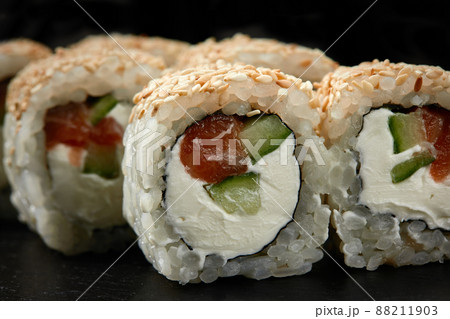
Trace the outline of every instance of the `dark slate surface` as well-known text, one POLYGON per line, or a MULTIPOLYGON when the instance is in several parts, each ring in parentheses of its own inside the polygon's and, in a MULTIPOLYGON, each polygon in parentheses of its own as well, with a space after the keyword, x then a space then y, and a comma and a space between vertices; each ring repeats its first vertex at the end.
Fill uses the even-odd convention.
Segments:
MULTIPOLYGON (((78 0, 107 31, 133 32, 176 38, 194 43, 201 41, 210 36, 215 36, 219 39, 239 31, 255 36, 272 37, 289 42, 294 42, 326 50, 373 1, 260 1, 256 2, 227 0, 158 2, 152 1, 141 2, 133 0, 78 0)), ((145 259, 137 247, 133 247, 84 296, 82 300, 368 300, 368 296, 327 257, 313 267, 312 271, 304 276, 256 281, 240 277, 221 279, 214 283, 182 286, 159 275, 145 259)), ((450 69, 448 56, 450 40, 450 22, 444 1, 435 0, 421 1, 387 1, 379 0, 326 54, 345 65, 353 65, 365 60, 389 58, 393 61, 437 65, 450 69)), ((0 194, 0 215, 8 215, 0 220, 0 300, 75 300, 116 260, 121 252, 112 252, 105 254, 86 254, 74 257, 67 257, 46 248, 37 235, 14 219, 14 212, 7 200, 7 193, 0 194)), ((16 37, 30 37, 53 47, 68 44, 88 34, 102 32, 73 1, 47 0, 2 0, 0 7, 0 40, 16 37)), ((406 267, 399 269, 384 267, 375 272, 345 268, 376 300, 450 300, 450 270, 447 264, 431 264, 420 267, 406 267)))
MULTIPOLYGON (((80 300, 369 300, 368 296, 328 257, 316 264, 311 272, 302 276, 283 278, 272 278, 261 281, 252 280, 241 277, 223 278, 211 284, 192 284, 183 286, 175 282, 170 281, 159 275, 145 259, 138 247, 134 245, 80 300)), ((73 257, 68 257, 47 248, 36 234, 29 231, 27 227, 13 219, 0 219, 0 300, 75 300, 120 256, 121 252, 112 252, 104 254, 85 254, 73 257)), ((397 269, 389 267, 382 267, 374 272, 344 267, 347 272, 377 300, 450 300, 450 290, 448 286, 450 279, 449 262, 442 264, 437 263, 418 267, 405 267, 397 269)), ((334 256, 339 263, 343 264, 339 256, 334 256)))

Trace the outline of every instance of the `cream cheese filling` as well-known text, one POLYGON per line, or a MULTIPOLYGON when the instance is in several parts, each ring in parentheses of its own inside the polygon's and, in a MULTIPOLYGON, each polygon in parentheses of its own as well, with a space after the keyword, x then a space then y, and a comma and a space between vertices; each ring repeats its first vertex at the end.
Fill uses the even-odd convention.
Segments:
POLYGON ((165 196, 165 202, 167 209, 166 220, 193 250, 204 256, 212 254, 220 255, 227 259, 257 253, 274 240, 278 233, 291 219, 297 204, 300 185, 300 168, 294 155, 295 141, 294 135, 292 133, 276 150, 265 156, 257 163, 250 166, 249 170, 260 174, 260 187, 261 206, 256 215, 248 215, 244 213, 229 214, 211 198, 204 188, 205 182, 192 178, 186 171, 180 159, 180 145, 184 137, 180 137, 171 152, 170 159, 166 169, 166 178, 167 186, 165 196))
POLYGON ((447 202, 450 195, 450 187, 442 183, 435 183, 430 174, 430 165, 421 168, 408 178, 400 183, 394 184, 391 179, 390 172, 395 165, 411 158, 413 154, 422 150, 419 145, 398 154, 394 154, 393 145, 393 139, 388 124, 388 118, 395 113, 387 109, 383 108, 371 112, 365 116, 363 128, 358 137, 356 149, 360 154, 360 160, 361 164, 360 173, 363 185, 359 200, 361 204, 367 206, 373 213, 392 213, 402 221, 416 219, 424 220, 430 228, 437 228, 450 229, 450 207, 447 202))

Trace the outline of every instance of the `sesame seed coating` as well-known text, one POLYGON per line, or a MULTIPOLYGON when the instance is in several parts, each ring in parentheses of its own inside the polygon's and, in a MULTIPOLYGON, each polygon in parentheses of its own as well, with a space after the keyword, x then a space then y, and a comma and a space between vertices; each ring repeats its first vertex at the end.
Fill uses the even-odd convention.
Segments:
POLYGON ((113 59, 117 59, 117 72, 121 73, 128 69, 136 66, 136 62, 142 64, 149 65, 157 69, 162 70, 166 67, 161 57, 155 57, 138 50, 128 50, 133 60, 121 50, 104 48, 97 48, 81 54, 78 50, 57 49, 55 54, 45 59, 42 59, 31 63, 20 72, 12 81, 8 92, 7 101, 8 111, 14 115, 16 119, 20 119, 22 113, 27 110, 31 96, 38 90, 42 88, 56 73, 67 73, 77 67, 83 68, 86 72, 93 73, 100 69, 103 64, 113 59))
MULTIPOLYGON (((222 61, 215 63, 165 74, 163 77, 151 82, 140 92, 135 95, 134 100, 135 106, 130 117, 130 123, 142 117, 148 112, 153 116, 158 117, 158 112, 168 104, 173 110, 182 108, 185 113, 190 108, 200 106, 188 99, 199 93, 218 94, 217 108, 235 99, 234 93, 241 88, 246 88, 249 93, 255 86, 267 89, 267 93, 263 90, 258 93, 260 97, 278 95, 278 101, 283 101, 286 91, 290 88, 302 91, 307 96, 309 100, 313 98, 312 84, 283 73, 278 70, 273 70, 261 67, 257 68, 241 64, 227 64, 222 61), (279 80, 274 81, 272 74, 279 80)), ((270 112, 276 112, 274 107, 270 112)))
POLYGON ((51 54, 51 50, 44 45, 34 41, 27 39, 16 39, 7 41, 0 43, 0 54, 6 55, 27 56, 30 60, 34 60, 44 58, 51 54))
POLYGON ((50 56, 52 52, 49 48, 44 45, 28 39, 14 39, 0 43, 0 81, 11 76, 12 76, 27 64, 27 63, 50 56))
POLYGON ((236 34, 235 36, 218 42, 211 38, 197 45, 193 46, 188 50, 181 54, 178 63, 176 67, 180 69, 215 62, 219 60, 223 60, 229 63, 241 62, 247 64, 275 69, 277 68, 286 73, 302 78, 303 80, 320 81, 325 74, 334 70, 339 64, 322 54, 324 53, 317 49, 312 49, 294 44, 287 44, 271 39, 253 39, 246 35, 240 34, 236 34))
POLYGON ((450 73, 437 66, 417 65, 412 65, 404 63, 392 63, 388 60, 381 61, 375 60, 371 62, 365 62, 353 67, 339 67, 335 72, 328 74, 317 86, 317 95, 313 102, 316 107, 321 109, 325 117, 321 124, 321 133, 333 143, 339 139, 350 125, 350 117, 356 113, 363 115, 371 108, 379 107, 385 104, 393 104, 400 105, 406 108, 416 105, 423 105, 436 103, 447 109, 450 109, 450 73))
POLYGON ((125 50, 132 49, 138 49, 153 55, 162 57, 167 66, 170 66, 176 62, 178 55, 189 47, 188 43, 182 41, 167 39, 160 37, 152 37, 112 33, 111 35, 115 40, 106 35, 97 35, 89 36, 70 46, 70 49, 86 51, 90 50, 93 48, 110 48, 108 49, 120 48, 115 41, 117 41, 125 50))

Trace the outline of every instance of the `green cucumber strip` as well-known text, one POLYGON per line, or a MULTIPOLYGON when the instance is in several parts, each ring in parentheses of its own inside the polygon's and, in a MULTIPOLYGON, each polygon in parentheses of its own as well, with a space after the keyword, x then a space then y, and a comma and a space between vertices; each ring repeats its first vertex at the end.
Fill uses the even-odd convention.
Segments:
POLYGON ((410 159, 396 165, 391 171, 391 178, 393 183, 398 183, 403 181, 408 178, 421 168, 428 165, 432 163, 436 159, 429 152, 425 151, 416 155, 410 159))
POLYGON ((83 170, 83 174, 95 174, 100 176, 106 179, 112 179, 117 178, 120 174, 120 162, 118 158, 117 153, 116 146, 107 146, 94 144, 90 144, 88 147, 83 170))
POLYGON ((412 147, 421 143, 425 139, 425 135, 424 126, 423 122, 418 114, 414 113, 406 114, 398 113, 389 117, 388 122, 389 128, 394 140, 394 154, 400 153, 412 147))
POLYGON ((100 98, 93 104, 91 113, 90 117, 90 121, 93 126, 95 126, 117 105, 118 101, 111 95, 107 95, 101 98, 100 98))
POLYGON ((264 115, 260 117, 255 116, 246 121, 244 127, 238 136, 242 140, 249 140, 243 143, 246 147, 253 163, 255 163, 264 156, 272 152, 278 148, 281 143, 277 143, 273 146, 270 140, 285 140, 292 132, 281 121, 279 117, 275 115, 264 115), (255 148, 260 140, 265 140, 261 147, 258 149, 254 149, 253 154, 246 143, 250 143, 255 148))
POLYGON ((247 173, 242 175, 229 177, 217 184, 204 186, 211 198, 221 206, 222 206, 227 213, 231 214, 242 211, 250 215, 255 215, 261 206, 261 201, 259 191, 259 174, 253 173, 247 173))

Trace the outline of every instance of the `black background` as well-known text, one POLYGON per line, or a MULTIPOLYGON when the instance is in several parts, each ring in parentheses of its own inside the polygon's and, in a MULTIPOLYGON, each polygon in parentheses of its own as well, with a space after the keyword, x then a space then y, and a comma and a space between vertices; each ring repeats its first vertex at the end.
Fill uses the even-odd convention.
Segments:
MULTIPOLYGON (((237 1, 229 0, 193 1, 76 0, 109 32, 116 31, 139 34, 156 35, 197 43, 213 35, 219 39, 239 32, 247 33, 253 36, 271 37, 288 42, 293 42, 326 50, 369 6, 374 0, 346 1, 286 1, 282 0, 262 1, 237 1)), ((389 58, 393 62, 405 61, 409 63, 439 65, 446 69, 450 69, 450 62, 448 58, 450 39, 450 22, 447 0, 399 1, 380 0, 326 53, 332 58, 344 65, 354 65, 366 60, 389 58)), ((73 0, 1 0, 0 9, 0 39, 22 36, 33 38, 53 47, 67 45, 89 34, 102 32, 98 26, 81 10, 73 0)))
MULTIPOLYGON (((147 1, 143 2, 122 0, 79 0, 80 4, 108 31, 162 36, 196 43, 210 36, 221 38, 241 32, 254 36, 275 38, 325 50, 362 14, 373 1, 260 1, 256 2, 215 0, 211 1, 147 1)), ((327 256, 314 266, 312 271, 305 276, 257 281, 239 277, 218 280, 214 283, 182 286, 157 274, 146 261, 137 247, 130 249, 82 299, 95 300, 368 300, 368 296, 327 256)), ((390 58, 390 61, 437 65, 449 70, 450 21, 446 1, 395 1, 379 0, 361 19, 328 50, 327 55, 344 65, 354 65, 366 60, 390 58)), ((0 222, 0 300, 75 300, 121 253, 113 252, 98 255, 86 254, 74 257, 67 257, 46 248, 37 236, 15 220, 3 218, 0 222)), ((0 40, 16 37, 28 37, 42 42, 52 47, 67 45, 89 34, 102 32, 98 26, 83 12, 73 0, 0 0, 0 40)), ((376 300, 450 300, 450 275, 448 264, 437 263, 418 267, 404 267, 400 269, 382 267, 376 272, 345 268, 376 300)), ((14 213, 6 201, 7 193, 0 194, 0 211, 14 213)), ((341 264, 340 256, 335 256, 341 264)))

